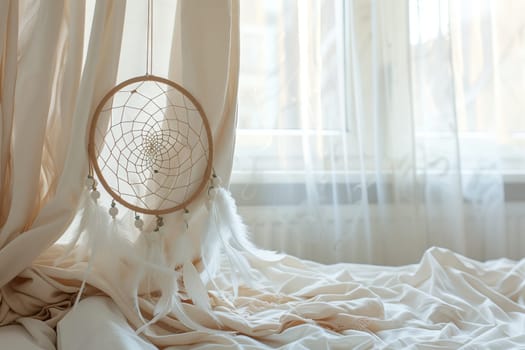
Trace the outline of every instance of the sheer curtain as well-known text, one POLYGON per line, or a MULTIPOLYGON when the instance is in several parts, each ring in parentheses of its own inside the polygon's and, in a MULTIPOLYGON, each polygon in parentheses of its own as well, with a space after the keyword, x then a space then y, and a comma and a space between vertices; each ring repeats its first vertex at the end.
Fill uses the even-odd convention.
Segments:
POLYGON ((429 246, 442 246, 478 259, 486 259, 503 256, 518 258, 525 254, 525 240, 522 236, 523 162, 524 99, 518 94, 525 88, 525 21, 522 16, 525 5, 522 1, 367 1, 256 1, 249 6, 241 4, 241 62, 238 135, 232 187, 257 245, 324 262, 350 261, 383 264, 415 263, 429 246))

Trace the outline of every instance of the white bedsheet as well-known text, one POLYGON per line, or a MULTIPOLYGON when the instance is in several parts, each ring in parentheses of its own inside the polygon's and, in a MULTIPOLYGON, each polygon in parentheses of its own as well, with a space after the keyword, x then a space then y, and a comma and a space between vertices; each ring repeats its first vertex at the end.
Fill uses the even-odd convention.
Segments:
MULTIPOLYGON (((419 264, 399 267, 382 267, 366 265, 340 264, 327 266, 288 257, 273 266, 260 267, 274 282, 277 293, 262 293, 244 287, 233 304, 215 304, 215 315, 232 331, 208 334, 204 332, 165 335, 167 343, 177 345, 166 349, 265 349, 269 348, 298 349, 500 349, 525 348, 525 261, 517 262, 503 259, 482 263, 471 260, 444 249, 432 248, 426 252, 419 264)), ((58 349, 138 349, 156 349, 146 340, 136 335, 110 299, 103 297, 92 297, 84 300, 59 323, 57 337, 58 349)), ((22 323, 0 329, 0 349, 50 349, 49 344, 54 342, 55 333, 35 330, 43 324, 22 323)))

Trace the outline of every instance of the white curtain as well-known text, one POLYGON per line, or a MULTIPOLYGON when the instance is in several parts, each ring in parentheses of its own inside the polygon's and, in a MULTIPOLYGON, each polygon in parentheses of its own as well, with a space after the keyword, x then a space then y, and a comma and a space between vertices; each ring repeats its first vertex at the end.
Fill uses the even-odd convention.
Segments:
POLYGON ((525 240, 522 236, 524 152, 525 100, 520 95, 525 87, 525 39, 523 35, 525 3, 521 1, 359 0, 349 1, 256 1, 249 6, 241 4, 241 64, 239 106, 240 117, 232 188, 258 245, 323 262, 347 261, 386 264, 415 263, 429 246, 445 247, 478 259, 486 259, 503 256, 517 258, 525 254, 525 240))

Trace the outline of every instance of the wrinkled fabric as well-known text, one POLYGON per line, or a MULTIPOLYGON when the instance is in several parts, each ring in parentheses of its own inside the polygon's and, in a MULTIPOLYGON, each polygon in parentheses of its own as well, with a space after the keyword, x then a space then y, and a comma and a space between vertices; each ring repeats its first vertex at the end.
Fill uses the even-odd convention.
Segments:
MULTIPOLYGON (((323 265, 286 256, 279 262, 256 267, 272 280, 259 290, 244 287, 240 289, 238 298, 233 299, 225 281, 215 281, 223 284, 222 293, 230 297, 230 303, 213 291, 213 314, 223 326, 205 331, 188 331, 169 318, 163 321, 163 327, 158 326, 146 332, 147 339, 137 336, 114 301, 106 297, 89 297, 82 301, 61 320, 58 326, 57 343, 60 349, 92 350, 95 343, 97 349, 171 349, 381 349, 430 348, 435 349, 486 348, 502 349, 523 348, 525 344, 523 329, 525 322, 525 260, 517 261, 502 259, 485 262, 474 261, 445 249, 433 248, 427 251, 418 264, 396 267, 350 264, 323 265)), ((53 341, 54 334, 47 332, 51 328, 41 321, 33 320, 34 324, 22 322, 18 325, 0 328, 1 344, 17 341, 28 346, 19 349, 46 349, 44 340, 53 341)), ((197 309, 187 304, 187 312, 204 321, 206 317, 197 309)))
MULTIPOLYGON (((266 293, 246 289, 234 303, 235 307, 221 305, 221 321, 239 333, 255 337, 257 348, 269 347, 330 349, 345 348, 407 348, 411 346, 455 349, 465 345, 500 348, 524 347, 523 325, 525 320, 525 261, 515 262, 503 259, 484 263, 477 262, 443 249, 434 248, 427 251, 419 264, 399 267, 386 267, 367 265, 341 264, 324 266, 288 256, 279 263, 261 268, 273 282, 279 293, 266 293)), ((214 334, 224 343, 255 344, 252 338, 214 334)), ((198 348, 214 348, 216 340, 203 339, 198 348)))
MULTIPOLYGON (((213 313, 224 327, 206 332, 184 330, 172 322, 170 332, 156 328, 158 333, 147 332, 148 338, 160 348, 175 349, 367 349, 426 348, 441 349, 476 348, 521 348, 525 346, 523 327, 525 323, 525 261, 496 260, 482 263, 469 259, 445 249, 433 248, 426 251, 419 264, 396 267, 350 264, 323 265, 286 256, 280 262, 258 267, 271 281, 264 289, 256 290, 247 287, 241 288, 237 299, 226 302, 214 292, 213 313)), ((87 298, 84 305, 94 305, 70 311, 74 316, 64 318, 59 325, 59 339, 65 337, 71 342, 71 334, 85 329, 106 338, 113 331, 113 338, 126 337, 122 342, 134 342, 132 349, 150 349, 150 345, 142 345, 121 316, 107 317, 105 312, 94 312, 99 309, 116 310, 108 298, 89 302, 87 298)), ((187 312, 198 314, 198 310, 188 305, 187 312)), ((92 349, 86 345, 76 349, 92 349)), ((105 346, 96 349, 113 349, 105 346)))
POLYGON ((8 326, 0 327, 0 348, 3 349, 30 350, 52 350, 56 349, 55 343, 56 341, 56 334, 53 328, 50 327, 43 322, 32 318, 19 318, 17 323, 8 326))
POLYGON ((57 349, 101 349, 124 350, 153 350, 157 348, 138 336, 126 321, 123 314, 119 310, 115 303, 110 298, 101 296, 95 296, 83 300, 72 309, 60 322, 57 328, 58 340, 57 349))

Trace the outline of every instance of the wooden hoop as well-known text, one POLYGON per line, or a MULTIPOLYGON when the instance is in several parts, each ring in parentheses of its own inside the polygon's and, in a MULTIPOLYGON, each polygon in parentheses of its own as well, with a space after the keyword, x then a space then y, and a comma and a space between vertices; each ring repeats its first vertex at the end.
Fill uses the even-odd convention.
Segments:
POLYGON ((171 213, 185 208, 201 194, 206 187, 211 176, 213 159, 213 142, 211 130, 208 119, 202 107, 195 97, 190 92, 180 85, 170 80, 160 77, 152 75, 145 75, 132 78, 125 81, 112 88, 102 99, 95 110, 92 118, 89 135, 88 150, 89 160, 100 182, 107 192, 112 196, 115 201, 132 210, 144 214, 159 215, 171 213), (123 88, 132 84, 144 81, 150 81, 159 82, 168 85, 179 92, 191 101, 197 110, 204 126, 205 131, 208 143, 208 150, 207 165, 199 185, 188 198, 181 203, 169 208, 163 209, 151 209, 139 207, 128 202, 113 190, 106 180, 99 166, 95 149, 95 136, 96 126, 100 115, 107 101, 123 88))

